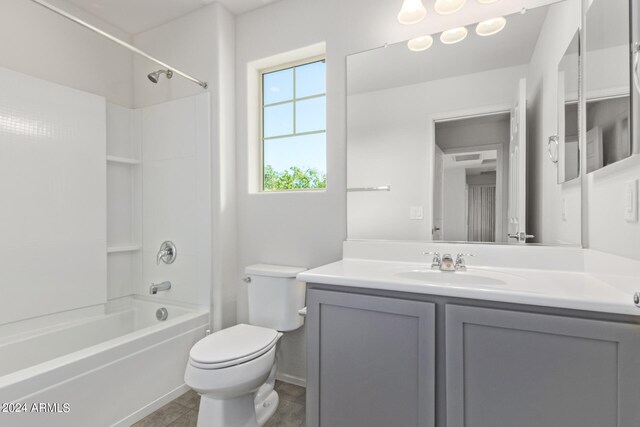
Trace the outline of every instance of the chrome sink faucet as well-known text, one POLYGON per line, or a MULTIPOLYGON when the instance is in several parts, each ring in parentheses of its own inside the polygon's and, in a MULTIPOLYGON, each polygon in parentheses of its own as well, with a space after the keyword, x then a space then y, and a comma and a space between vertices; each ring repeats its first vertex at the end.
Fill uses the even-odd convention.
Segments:
POLYGON ((426 255, 433 255, 432 263, 431 268, 434 269, 440 269, 442 261, 441 256, 439 252, 424 252, 421 254, 426 255))
POLYGON ((164 282, 157 284, 151 284, 150 288, 149 289, 149 293, 152 295, 156 295, 158 291, 166 291, 171 289, 171 285, 170 281, 164 281, 164 282))
POLYGON ((467 254, 459 253, 456 258, 454 263, 452 255, 447 253, 441 256, 439 252, 423 252, 423 255, 434 255, 432 262, 431 269, 438 269, 442 271, 466 271, 467 267, 465 262, 464 257, 469 256, 476 256, 472 254, 467 254))

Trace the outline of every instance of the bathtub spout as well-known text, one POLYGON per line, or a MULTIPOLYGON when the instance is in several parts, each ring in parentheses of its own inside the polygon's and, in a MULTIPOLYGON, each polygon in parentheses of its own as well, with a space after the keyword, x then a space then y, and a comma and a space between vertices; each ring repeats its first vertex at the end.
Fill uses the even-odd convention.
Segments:
POLYGON ((171 289, 171 284, 169 281, 165 281, 159 284, 152 284, 149 289, 149 294, 153 295, 157 294, 158 291, 165 291, 171 289))

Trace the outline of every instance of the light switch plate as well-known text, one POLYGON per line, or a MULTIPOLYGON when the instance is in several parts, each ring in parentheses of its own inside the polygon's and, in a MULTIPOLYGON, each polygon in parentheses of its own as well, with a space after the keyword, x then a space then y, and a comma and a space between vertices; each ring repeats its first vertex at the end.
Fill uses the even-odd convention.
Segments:
POLYGON ((637 178, 636 180, 630 181, 625 184, 624 205, 624 217, 625 221, 632 223, 638 222, 638 190, 639 184, 637 178))
POLYGON ((410 208, 410 220, 423 220, 424 218, 424 210, 422 206, 413 206, 411 207, 410 208))

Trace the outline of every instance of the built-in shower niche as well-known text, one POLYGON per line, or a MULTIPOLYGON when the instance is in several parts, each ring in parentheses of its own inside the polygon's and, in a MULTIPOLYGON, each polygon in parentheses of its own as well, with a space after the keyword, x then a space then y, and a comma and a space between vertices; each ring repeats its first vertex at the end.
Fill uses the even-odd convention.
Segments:
POLYGON ((109 300, 133 294, 136 286, 141 280, 142 218, 142 187, 140 111, 125 108, 111 103, 107 103, 107 241, 107 295, 109 300))
POLYGON ((134 295, 142 295, 158 300, 167 300, 208 306, 210 279, 211 187, 209 116, 209 96, 205 93, 137 109, 131 109, 107 103, 107 277, 108 300, 134 295), (156 263, 156 256, 161 244, 168 239, 176 244, 178 256, 173 264, 156 263), (149 285, 166 281, 172 281, 172 289, 149 296, 149 285))

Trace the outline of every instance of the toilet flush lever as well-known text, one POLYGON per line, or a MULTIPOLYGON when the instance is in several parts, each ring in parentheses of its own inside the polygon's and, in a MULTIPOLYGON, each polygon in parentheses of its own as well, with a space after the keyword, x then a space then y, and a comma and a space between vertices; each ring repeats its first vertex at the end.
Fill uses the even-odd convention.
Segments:
POLYGON ((303 308, 299 310, 298 309, 298 314, 303 317, 306 317, 307 315, 307 307, 305 307, 303 308))
POLYGON ((633 299, 636 306, 640 308, 640 292, 635 292, 633 299))

